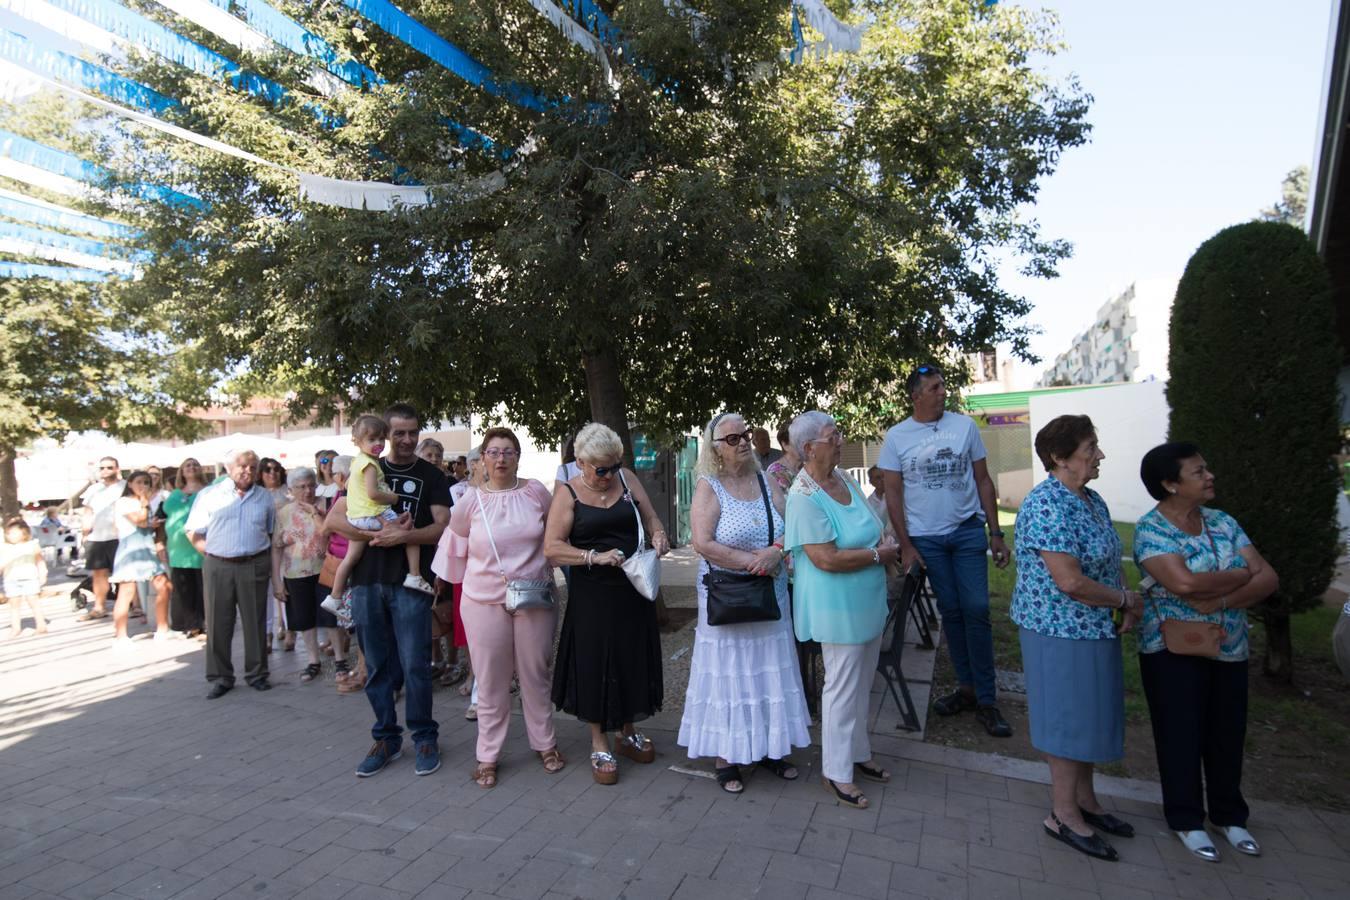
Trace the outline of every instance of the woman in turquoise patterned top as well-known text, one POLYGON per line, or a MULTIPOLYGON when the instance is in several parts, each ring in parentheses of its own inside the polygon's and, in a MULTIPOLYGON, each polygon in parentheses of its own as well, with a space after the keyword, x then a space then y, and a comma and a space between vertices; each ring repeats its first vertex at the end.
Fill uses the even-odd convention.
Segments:
POLYGON ((1042 824, 1050 836, 1087 855, 1114 862, 1119 854, 1097 832, 1132 838, 1134 827, 1105 811, 1096 797, 1093 782, 1095 765, 1122 758, 1124 734, 1123 665, 1118 632, 1134 627, 1141 609, 1140 597, 1125 587, 1121 567, 1122 547, 1104 500, 1086 484, 1097 477, 1105 455, 1099 447, 1094 426, 1086 415, 1066 415, 1055 418, 1037 433, 1034 447, 1049 476, 1033 488, 1022 504, 1015 523, 1016 580, 1010 617, 1019 625, 1032 745, 1045 754, 1051 775, 1052 811, 1042 824), (1113 624, 1112 610, 1122 611, 1122 625, 1113 624))
POLYGON ((821 701, 822 773, 826 790, 840 803, 862 810, 869 803, 854 784, 854 771, 871 781, 888 782, 891 775, 873 760, 867 731, 869 694, 878 659, 887 610, 885 567, 897 561, 898 548, 892 539, 883 539, 882 523, 869 508, 858 486, 839 467, 842 438, 832 417, 815 410, 798 416, 790 427, 790 441, 804 461, 787 498, 784 548, 794 555, 794 617, 797 639, 821 641, 825 678, 821 701))
POLYGON ((1207 792, 1209 818, 1238 852, 1258 856, 1261 848, 1246 829, 1249 811, 1240 788, 1246 721, 1248 681, 1247 609, 1278 589, 1278 578, 1231 515, 1203 505, 1215 499, 1214 478, 1195 444, 1175 441, 1151 449, 1141 462, 1141 480, 1159 504, 1140 519, 1135 531, 1135 559, 1146 576, 1140 587, 1147 600, 1140 636, 1140 670, 1152 721, 1166 820, 1188 849, 1202 859, 1217 862, 1220 857, 1204 828, 1207 792), (1218 657, 1172 653, 1165 644, 1162 625, 1167 620, 1219 623, 1224 629, 1218 657))

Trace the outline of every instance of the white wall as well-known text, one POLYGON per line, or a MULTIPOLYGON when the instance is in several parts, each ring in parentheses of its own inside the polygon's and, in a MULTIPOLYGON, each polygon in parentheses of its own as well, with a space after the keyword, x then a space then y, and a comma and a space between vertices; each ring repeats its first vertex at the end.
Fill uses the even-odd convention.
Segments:
MULTIPOLYGON (((1148 495, 1139 478, 1139 464, 1144 453, 1166 440, 1169 411, 1162 382, 1110 385, 1092 390, 1040 396, 1033 394, 1029 403, 1032 439, 1051 419, 1064 414, 1087 414, 1097 428, 1100 446, 1106 457, 1101 464, 1100 477, 1089 485, 1105 499, 1114 520, 1132 523, 1154 506, 1155 501, 1148 495)), ((1037 458, 1034 473, 1035 480, 1038 484, 1047 474, 1037 458)))

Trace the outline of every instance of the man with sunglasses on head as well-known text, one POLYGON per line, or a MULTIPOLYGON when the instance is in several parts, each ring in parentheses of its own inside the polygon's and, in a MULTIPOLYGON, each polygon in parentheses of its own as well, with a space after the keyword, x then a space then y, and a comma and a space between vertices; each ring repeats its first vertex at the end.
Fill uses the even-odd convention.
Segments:
POLYGON ((989 606, 986 551, 991 550, 996 567, 1007 567, 1010 557, 999 526, 995 486, 988 472, 985 449, 974 419, 945 409, 947 396, 943 373, 934 365, 920 365, 905 382, 913 404, 913 415, 887 431, 878 464, 883 471, 886 510, 901 550, 901 570, 907 573, 916 562, 923 567, 936 596, 949 653, 959 684, 958 689, 934 702, 933 710, 944 717, 973 709, 980 724, 993 737, 1010 737, 1013 731, 996 706, 995 669, 989 606))
POLYGON ((81 496, 85 567, 92 575, 94 601, 82 619, 102 618, 106 614, 105 607, 109 589, 109 579, 118 544, 114 504, 122 495, 126 485, 121 478, 118 460, 112 457, 104 457, 98 461, 97 479, 81 496))

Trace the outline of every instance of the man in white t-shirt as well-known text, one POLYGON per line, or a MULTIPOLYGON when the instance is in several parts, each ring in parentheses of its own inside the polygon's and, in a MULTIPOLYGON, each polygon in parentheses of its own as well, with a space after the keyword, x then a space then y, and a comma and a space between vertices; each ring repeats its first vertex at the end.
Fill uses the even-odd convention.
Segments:
POLYGON ((960 688, 934 702, 934 711, 945 716, 975 709, 977 719, 991 736, 1006 737, 1013 733, 996 706, 995 669, 989 607, 986 551, 991 549, 995 564, 1002 569, 1010 560, 998 523, 995 487, 987 469, 985 449, 976 423, 969 417, 947 410, 944 375, 933 365, 919 366, 906 380, 915 414, 887 431, 878 464, 883 471, 886 508, 902 554, 902 572, 917 562, 923 566, 937 600, 949 653, 960 688), (990 523, 989 541, 985 536, 986 523, 990 523))
POLYGON ((85 618, 101 618, 106 614, 105 606, 109 588, 109 579, 118 544, 114 504, 122 495, 126 485, 121 478, 118 460, 105 456, 98 463, 98 480, 82 493, 85 567, 92 575, 94 600, 86 614, 85 618))

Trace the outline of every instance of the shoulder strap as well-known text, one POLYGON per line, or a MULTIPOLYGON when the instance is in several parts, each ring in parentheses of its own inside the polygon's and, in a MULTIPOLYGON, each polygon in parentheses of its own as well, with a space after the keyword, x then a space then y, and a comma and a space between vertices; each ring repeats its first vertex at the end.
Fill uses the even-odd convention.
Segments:
POLYGON ((624 494, 633 509, 637 525, 638 534, 637 547, 637 552, 641 552, 645 545, 645 534, 640 513, 639 512, 634 498, 626 483, 622 468, 620 468, 619 473, 620 480, 624 490, 624 494))
POLYGON ((575 502, 579 502, 579 499, 573 487, 566 481, 561 481, 562 485, 570 492, 573 497, 575 502))
POLYGON ((762 472, 757 472, 757 477, 761 491, 761 495, 765 506, 768 525, 768 536, 769 534, 768 546, 773 546, 775 536, 773 514, 771 506, 765 477, 762 472))
POLYGON ((501 559, 497 550, 490 525, 488 514, 481 498, 481 491, 475 490, 475 498, 478 503, 478 507, 481 512, 485 530, 498 565, 499 571, 504 583, 508 582, 501 559))

